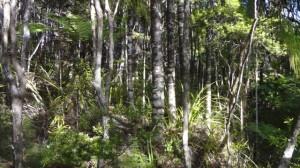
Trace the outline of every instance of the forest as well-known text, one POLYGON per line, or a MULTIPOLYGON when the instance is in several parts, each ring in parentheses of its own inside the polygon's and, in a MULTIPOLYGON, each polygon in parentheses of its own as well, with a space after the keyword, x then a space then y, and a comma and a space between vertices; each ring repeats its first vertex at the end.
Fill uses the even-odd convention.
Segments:
POLYGON ((299 0, 35 0, 0 0, 0 168, 78 168, 82 167, 91 168, 117 167, 124 168, 193 168, 246 167, 254 168, 273 167, 283 168, 300 167, 299 139, 300 125, 300 6, 299 0))

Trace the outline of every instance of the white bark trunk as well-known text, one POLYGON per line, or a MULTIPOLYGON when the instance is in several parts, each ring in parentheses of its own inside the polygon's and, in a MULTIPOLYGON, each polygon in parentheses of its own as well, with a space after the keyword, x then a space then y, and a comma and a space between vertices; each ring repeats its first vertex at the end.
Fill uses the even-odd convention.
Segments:
POLYGON ((287 168, 292 157, 293 153, 295 149, 295 145, 297 144, 297 138, 300 132, 300 116, 299 114, 297 121, 297 122, 292 135, 288 141, 287 145, 285 149, 284 154, 282 158, 280 163, 279 168, 287 168))

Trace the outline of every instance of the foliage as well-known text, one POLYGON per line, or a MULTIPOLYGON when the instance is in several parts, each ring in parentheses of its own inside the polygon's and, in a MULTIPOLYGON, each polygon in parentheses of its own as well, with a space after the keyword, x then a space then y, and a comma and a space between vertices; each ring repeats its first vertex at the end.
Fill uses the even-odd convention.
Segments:
POLYGON ((94 156, 98 156, 102 153, 101 149, 101 145, 105 144, 105 142, 102 142, 99 137, 90 137, 89 135, 71 130, 70 127, 66 125, 56 129, 52 132, 49 140, 43 152, 43 158, 41 162, 43 166, 48 167, 52 167, 60 165, 67 167, 79 167, 83 166, 84 161, 89 161, 94 156))
POLYGON ((42 159, 43 145, 39 143, 37 143, 38 139, 39 138, 36 138, 38 130, 37 132, 35 129, 34 121, 30 119, 30 118, 26 116, 23 120, 23 131, 25 143, 25 147, 26 149, 24 155, 26 163, 26 167, 42 167, 41 162, 40 162, 42 159))
POLYGON ((148 8, 148 2, 145 0, 126 0, 125 3, 128 6, 129 10, 133 10, 134 8, 135 16, 138 16, 142 23, 144 23, 148 25, 150 24, 150 15, 149 10, 144 10, 148 8))
POLYGON ((261 121, 266 122, 264 123, 272 124, 277 127, 282 128, 287 128, 283 123, 285 118, 292 117, 296 117, 298 114, 297 109, 299 108, 300 94, 299 85, 300 87, 299 81, 296 80, 288 76, 284 76, 281 74, 276 74, 278 75, 273 74, 265 77, 264 82, 259 86, 260 94, 260 98, 264 104, 261 108, 260 117, 261 115, 261 121), (270 116, 270 113, 275 114, 270 116))
POLYGON ((253 124, 249 124, 247 128, 250 131, 257 133, 261 138, 267 141, 268 141, 269 144, 274 146, 280 149, 283 149, 286 144, 286 138, 283 130, 279 128, 274 127, 273 125, 267 124, 260 124, 258 127, 258 129, 256 129, 256 125, 252 123, 253 124))
POLYGON ((31 144, 26 146, 25 155, 26 167, 42 167, 41 160, 44 158, 42 157, 44 146, 42 144, 34 143, 31 142, 31 144))
MULTIPOLYGON (((151 104, 152 89, 151 81, 153 80, 150 54, 151 50, 149 30, 150 20, 149 0, 130 0, 120 1, 120 7, 114 19, 114 36, 115 40, 113 73, 115 77, 111 82, 109 106, 108 111, 99 108, 93 84, 94 76, 93 48, 92 34, 89 13, 89 1, 35 1, 30 25, 31 41, 35 43, 42 32, 45 38, 41 40, 35 52, 35 44, 30 45, 30 54, 33 54, 30 71, 25 75, 32 74, 35 80, 27 81, 29 94, 37 99, 33 100, 29 97, 24 97, 25 107, 43 111, 44 116, 34 119, 25 117, 23 121, 26 167, 86 167, 86 162, 93 162, 94 167, 98 158, 107 159, 109 166, 116 167, 182 167, 184 163, 182 145, 182 83, 177 76, 175 81, 177 106, 175 126, 168 122, 167 103, 165 101, 165 125, 163 146, 155 147, 152 140, 156 130, 150 125, 152 117, 151 104), (133 41, 134 106, 130 106, 127 100, 128 68, 127 42, 128 38, 128 18, 132 14, 134 25, 132 37, 133 41), (104 140, 101 120, 103 115, 109 115, 109 140, 104 140), (40 137, 39 129, 44 129, 44 136, 40 137), (143 80, 145 67, 146 81, 143 80), (146 57, 146 66, 142 61, 146 57), (36 108, 37 103, 40 107, 36 108)), ((300 45, 299 26, 275 15, 261 12, 259 22, 254 34, 252 53, 246 63, 240 93, 243 100, 243 116, 238 114, 240 107, 238 102, 237 111, 233 114, 228 145, 221 149, 219 144, 226 132, 225 127, 228 117, 227 110, 229 102, 226 97, 230 94, 229 88, 237 73, 236 68, 239 64, 239 54, 247 39, 253 21, 251 1, 227 0, 224 6, 208 7, 209 1, 191 1, 190 36, 191 55, 196 59, 190 62, 192 83, 190 96, 191 100, 189 124, 189 145, 193 153, 195 167, 257 167, 253 160, 260 153, 268 154, 275 151, 277 160, 293 127, 300 105, 300 83, 291 74, 289 66, 295 70, 296 76, 300 77, 300 45), (212 79, 221 85, 212 84, 212 118, 206 118, 206 88, 199 89, 201 84, 205 84, 206 73, 206 46, 210 47, 213 59, 211 71, 212 79), (253 85, 253 75, 255 64, 254 58, 259 58, 261 77, 258 88, 259 102, 254 101, 256 85, 253 85), (259 104, 259 130, 254 124, 254 103, 259 104), (207 29, 212 29, 212 40, 207 41, 207 29), (243 118, 248 127, 243 130, 239 129, 243 118), (252 149, 252 140, 256 138, 262 141, 254 142, 256 146, 252 149), (290 65, 286 61, 288 55, 290 59, 290 65)), ((0 88, 0 159, 11 160, 11 112, 8 107, 10 94, 5 88, 7 84, 1 77, 0 88)), ((108 66, 109 36, 107 15, 104 11, 102 62, 101 66, 103 87, 109 70, 108 66)), ((178 30, 180 23, 174 22, 174 50, 180 48, 178 30)), ((168 49, 165 27, 162 27, 162 51, 165 56, 168 49)), ((22 43, 22 20, 18 24, 18 44, 22 43)), ((176 58, 176 70, 180 70, 182 61, 176 58)), ((166 11, 167 1, 162 1, 162 11, 166 11)), ((164 24, 167 15, 161 12, 164 24)), ((164 67, 169 65, 164 56, 164 67)), ((101 8, 106 8, 101 0, 101 8)), ((233 101, 242 101, 237 97, 233 101)), ((176 57, 181 54, 176 50, 176 57)), ((18 52, 18 59, 23 57, 18 52)), ((113 4, 118 0, 108 2, 113 4)), ((17 52, 23 51, 18 47, 17 52)), ((275 5, 271 1, 269 6, 275 5)), ((12 66, 12 72, 16 69, 12 66)))
MULTIPOLYGON (((289 75, 285 76, 282 74, 278 74, 274 69, 274 73, 264 76, 258 87, 259 99, 259 122, 258 129, 256 129, 256 125, 254 123, 250 123, 246 129, 250 131, 248 135, 254 137, 256 134, 259 140, 252 140, 255 144, 259 146, 256 153, 259 153, 259 158, 272 157, 270 158, 275 158, 269 161, 274 166, 277 164, 278 160, 283 151, 287 141, 293 130, 293 126, 295 122, 296 117, 300 114, 298 113, 300 96, 299 87, 299 81, 289 75)), ((252 118, 254 118, 254 113, 252 113, 252 118)), ((256 103, 252 102, 250 99, 250 103, 256 103)), ((256 88, 252 88, 253 90, 256 88)))
POLYGON ((11 137, 12 129, 11 116, 12 114, 8 107, 4 105, 0 105, 0 137, 1 135, 0 142, 0 158, 9 159, 10 159, 11 155, 11 150, 10 152, 11 146, 11 137))
POLYGON ((53 29, 64 34, 68 37, 69 37, 73 40, 80 39, 78 40, 85 41, 90 40, 92 35, 91 28, 91 22, 79 15, 73 14, 74 13, 69 13, 65 16, 64 17, 60 16, 58 16, 52 13, 48 13, 47 17, 52 21, 57 24, 57 28, 51 28, 53 29))
POLYGON ((48 26, 42 23, 30 23, 29 28, 30 26, 30 31, 33 35, 33 33, 38 33, 43 32, 50 29, 48 26))
MULTIPOLYGON (((189 123, 189 142, 190 146, 193 150, 193 154, 198 158, 194 162, 195 165, 199 165, 207 167, 215 166, 217 165, 221 166, 223 157, 223 152, 220 153, 218 148, 219 144, 219 141, 223 135, 225 126, 224 123, 224 119, 226 116, 225 110, 223 102, 225 98, 219 98, 218 99, 216 95, 212 95, 212 108, 213 114, 210 119, 205 118, 206 108, 206 88, 202 88, 197 94, 191 96, 191 105, 189 123), (208 128, 208 121, 212 125, 210 131, 208 128)), ((181 123, 183 115, 181 107, 179 108, 177 113, 178 113, 176 126, 174 129, 170 126, 167 127, 165 147, 169 154, 173 159, 183 154, 181 147, 181 132, 182 127, 181 123)), ((238 153, 239 152, 248 151, 245 147, 246 141, 240 141, 231 143, 234 148, 234 152, 238 153)))
POLYGON ((268 19, 262 20, 257 28, 257 32, 255 38, 257 44, 262 46, 264 50, 268 51, 270 54, 278 56, 286 56, 287 54, 287 49, 286 44, 282 43, 280 38, 279 40, 277 34, 276 25, 279 23, 278 19, 272 18, 273 19, 268 19), (264 30, 269 30, 267 31, 264 30))
MULTIPOLYGON (((208 119, 205 118, 206 108, 206 91, 207 87, 200 89, 200 91, 194 97, 192 94, 191 102, 190 119, 189 123, 192 125, 197 125, 202 124, 202 126, 207 126, 208 119)), ((222 97, 217 97, 216 95, 212 95, 212 110, 214 114, 210 120, 210 121, 215 128, 222 129, 224 128, 221 123, 223 121, 226 114, 224 113, 225 107, 225 106, 222 102, 226 99, 222 97)), ((208 130, 211 131, 213 130, 208 130)))
POLYGON ((134 148, 130 150, 130 153, 126 153, 122 158, 120 163, 119 164, 121 168, 131 167, 134 168, 138 168, 142 167, 149 168, 154 168, 155 166, 154 162, 145 154, 140 151, 137 147, 134 147, 134 148))
POLYGON ((282 21, 280 25, 281 25, 280 27, 279 36, 285 45, 286 45, 287 51, 290 57, 290 64, 294 71, 297 78, 298 77, 299 79, 300 71, 300 54, 299 56, 300 50, 300 38, 299 34, 296 33, 296 29, 297 31, 298 27, 293 26, 292 23, 286 21, 282 21))
MULTIPOLYGON (((59 89, 56 95, 50 95, 54 93, 49 93, 50 100, 48 106, 52 113, 60 116, 64 115, 70 120, 67 120, 67 124, 74 126, 78 119, 75 118, 84 113, 90 113, 88 112, 94 113, 96 106, 96 102, 94 98, 94 94, 92 91, 93 87, 91 81, 93 80, 93 76, 92 71, 89 64, 81 60, 74 65, 74 69, 69 74, 75 73, 75 75, 70 78, 69 81, 64 81, 64 85, 63 89, 59 89)), ((50 78, 45 80, 51 80, 50 78)), ((87 114, 88 116, 93 114, 87 114)))

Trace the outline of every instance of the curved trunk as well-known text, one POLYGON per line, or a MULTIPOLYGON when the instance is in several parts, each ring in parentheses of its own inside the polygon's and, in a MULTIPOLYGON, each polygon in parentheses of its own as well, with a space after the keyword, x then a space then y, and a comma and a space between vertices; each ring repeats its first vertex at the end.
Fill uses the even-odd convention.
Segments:
POLYGON ((22 118, 23 102, 26 83, 24 72, 24 68, 23 66, 22 68, 17 59, 17 39, 16 32, 17 12, 16 14, 17 8, 17 1, 15 0, 11 0, 10 5, 11 10, 10 13, 11 17, 10 24, 10 28, 11 50, 11 56, 12 64, 17 74, 15 80, 11 81, 10 85, 11 89, 11 95, 12 103, 11 101, 12 111, 13 129, 13 133, 14 165, 15 168, 19 168, 23 167, 23 158, 24 150, 23 141, 22 122, 22 118), (17 84, 17 81, 19 81, 19 84, 17 84))
MULTIPOLYGON (((240 54, 239 52, 237 63, 238 63, 238 67, 236 69, 234 73, 235 74, 233 78, 235 78, 231 81, 230 86, 229 101, 227 107, 227 116, 226 120, 225 133, 223 137, 222 136, 219 145, 219 150, 220 150, 225 146, 225 142, 227 139, 228 149, 231 149, 230 148, 230 130, 231 122, 237 107, 237 103, 239 102, 240 94, 242 83, 242 79, 244 74, 244 70, 252 51, 252 47, 254 34, 259 20, 257 8, 256 3, 257 5, 257 0, 254 1, 255 6, 254 10, 255 16, 250 30, 247 38, 241 47, 240 54)), ((228 150, 229 154, 231 155, 231 154, 230 150, 228 150)))
MULTIPOLYGON (((100 5, 100 1, 98 0, 91 0, 91 17, 92 27, 93 47, 94 67, 94 83, 93 83, 96 93, 96 100, 99 105, 100 109, 101 107, 105 112, 107 108, 107 102, 102 88, 101 81, 101 69, 102 69, 101 65, 102 59, 103 29, 103 12, 100 5)), ((99 158, 98 161, 97 167, 102 167, 106 164, 105 163, 103 159, 99 158)), ((105 124, 102 120, 102 127, 104 131, 106 122, 105 124)), ((103 136, 104 138, 106 137, 105 132, 103 136)))
POLYGON ((30 12, 31 0, 26 0, 23 2, 24 12, 23 16, 24 22, 23 26, 24 33, 23 37, 22 58, 21 65, 19 62, 17 55, 17 37, 16 33, 17 15, 17 0, 3 0, 3 14, 2 37, 2 60, 3 72, 6 80, 10 87, 11 104, 12 112, 13 131, 12 135, 13 145, 13 151, 14 167, 19 168, 23 167, 23 162, 24 148, 23 144, 22 121, 23 101, 26 95, 25 87, 26 85, 26 81, 24 72, 26 63, 26 58, 28 58, 29 48, 29 43, 30 35, 28 27, 28 23, 30 16, 30 12), (10 32, 10 39, 11 41, 10 48, 11 58, 8 57, 8 32, 10 32), (13 68, 10 67, 11 64, 13 68), (12 72, 13 69, 15 73, 12 72))

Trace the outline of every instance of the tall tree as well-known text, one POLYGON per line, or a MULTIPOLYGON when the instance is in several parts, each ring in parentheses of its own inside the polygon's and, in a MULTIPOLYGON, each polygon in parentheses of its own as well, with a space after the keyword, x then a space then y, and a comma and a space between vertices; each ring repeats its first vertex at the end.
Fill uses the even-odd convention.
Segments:
POLYGON ((102 54, 103 34, 103 11, 101 7, 100 2, 99 0, 91 0, 91 18, 92 22, 93 38, 93 44, 94 64, 94 86, 97 93, 96 99, 98 102, 101 108, 106 109, 107 107, 107 102, 104 95, 101 83, 102 78, 101 77, 101 70, 102 54), (96 15, 97 21, 94 19, 96 13, 96 15))
POLYGON ((161 147, 163 141, 164 119, 164 70, 163 65, 162 42, 162 21, 161 4, 161 0, 151 0, 150 2, 151 28, 151 40, 152 62, 152 107, 153 121, 153 125, 156 129, 156 133, 155 142, 161 147))
POLYGON ((22 114, 24 101, 26 94, 26 80, 25 76, 26 62, 25 60, 28 58, 29 48, 29 43, 30 35, 28 27, 28 23, 30 16, 31 0, 23 0, 23 18, 24 22, 23 27, 24 32, 23 37, 22 57, 21 64, 20 63, 17 56, 18 47, 16 31, 17 17, 17 0, 3 0, 3 15, 2 38, 2 53, 1 60, 4 76, 10 88, 10 93, 12 113, 13 131, 12 140, 13 138, 13 151, 14 167, 19 168, 23 168, 23 159, 24 147, 23 143, 22 120, 22 114), (8 51, 8 44, 9 31, 10 33, 10 58, 8 51), (11 69, 11 65, 13 66, 11 69))
MULTIPOLYGON (((21 57, 21 61, 22 67, 27 67, 26 59, 27 61, 29 57, 29 53, 30 45, 29 47, 30 41, 30 37, 29 22, 31 15, 31 8, 33 1, 34 0, 23 0, 23 15, 23 41, 21 57)), ((30 70, 28 69, 27 69, 28 71, 30 70)))
POLYGON ((113 68, 114 50, 114 18, 117 12, 120 0, 117 1, 115 7, 114 11, 112 11, 108 0, 105 0, 105 9, 107 13, 107 15, 109 26, 109 50, 108 67, 108 75, 106 81, 106 92, 105 96, 106 96, 107 105, 109 105, 110 99, 110 91, 112 78, 113 72, 113 68))
POLYGON ((212 48, 213 46, 213 30, 212 26, 207 26, 206 31, 205 45, 206 59, 206 115, 208 130, 208 134, 211 128, 211 122, 212 108, 211 95, 212 71, 212 60, 214 56, 214 52, 212 48))
MULTIPOLYGON (((213 26, 207 26, 206 29, 205 45, 206 63, 206 115, 208 130, 208 134, 211 128, 212 107, 212 93, 211 89, 212 77, 212 60, 213 60, 215 56, 215 52, 213 48, 214 40, 214 30, 213 26)), ((208 7, 211 8, 215 7, 217 4, 218 3, 214 0, 210 0, 212 1, 208 2, 208 7)))
POLYGON ((180 43, 181 47, 180 56, 181 56, 183 75, 182 79, 183 85, 183 123, 182 138, 184 154, 185 162, 185 167, 190 168, 192 167, 192 160, 191 151, 188 144, 189 136, 188 138, 189 126, 190 104, 189 96, 190 92, 190 60, 191 56, 190 51, 189 28, 190 6, 190 1, 188 0, 180 0, 179 3, 179 8, 182 8, 178 11, 183 13, 181 13, 177 14, 183 16, 178 18, 183 18, 178 21, 181 26, 182 24, 182 31, 180 31, 179 37, 182 41, 182 43, 180 43))
POLYGON ((127 54, 128 58, 127 71, 128 76, 127 77, 128 96, 128 100, 131 106, 135 105, 134 104, 134 98, 133 81, 133 59, 134 55, 133 48, 133 38, 134 20, 134 14, 132 5, 130 5, 129 9, 128 28, 127 46, 127 54))
MULTIPOLYGON (((101 72, 102 55, 103 35, 103 11, 99 0, 91 0, 91 9, 92 15, 91 13, 93 36, 93 44, 94 64, 94 81, 97 87, 95 88, 101 89, 101 79, 102 81, 101 72), (96 13, 96 21, 94 18, 95 16, 94 16, 96 13)), ((104 108, 106 105, 104 98, 100 96, 101 93, 103 97, 103 91, 97 90, 98 94, 101 99, 100 103, 101 103, 104 108)))
MULTIPOLYGON (((102 78, 101 77, 101 72, 102 66, 101 68, 102 58, 102 54, 103 34, 103 11, 101 7, 100 2, 99 0, 91 0, 90 9, 91 7, 91 11, 92 31, 93 46, 94 66, 94 82, 93 84, 96 91, 96 99, 98 103, 100 108, 105 112, 108 108, 107 104, 108 104, 103 91, 101 83, 102 78), (96 17, 97 19, 94 18, 96 17)), ((107 139, 108 139, 108 135, 106 119, 102 115, 102 129, 104 130, 103 137, 107 139)), ((99 158, 98 161, 97 167, 103 167, 105 164, 103 159, 99 158)))
POLYGON ((167 75, 168 79, 167 83, 168 89, 168 109, 170 120, 173 126, 175 125, 176 119, 176 103, 175 84, 175 63, 176 55, 175 57, 174 37, 175 33, 174 28, 175 7, 175 3, 174 0, 168 0, 167 3, 167 18, 166 22, 167 28, 167 52, 168 64, 167 75))
POLYGON ((229 101, 227 107, 227 116, 224 136, 221 138, 219 146, 221 150, 224 146, 227 139, 228 150, 230 158, 231 157, 230 136, 230 128, 233 116, 234 116, 234 111, 235 113, 240 97, 240 92, 242 84, 243 74, 244 76, 244 70, 248 60, 252 52, 252 48, 254 35, 259 19, 257 4, 257 0, 254 0, 254 17, 251 28, 247 37, 244 42, 241 46, 237 59, 237 64, 238 64, 235 70, 235 71, 231 77, 230 88, 228 97, 229 101))

